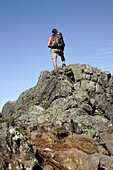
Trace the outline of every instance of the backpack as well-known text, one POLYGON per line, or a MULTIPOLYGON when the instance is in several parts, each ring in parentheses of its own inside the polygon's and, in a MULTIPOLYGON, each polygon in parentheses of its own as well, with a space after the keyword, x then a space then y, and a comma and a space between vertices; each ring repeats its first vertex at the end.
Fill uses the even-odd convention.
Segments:
POLYGON ((53 36, 53 40, 51 44, 51 48, 55 49, 53 48, 62 49, 64 50, 65 45, 62 34, 59 32, 54 35, 53 36))

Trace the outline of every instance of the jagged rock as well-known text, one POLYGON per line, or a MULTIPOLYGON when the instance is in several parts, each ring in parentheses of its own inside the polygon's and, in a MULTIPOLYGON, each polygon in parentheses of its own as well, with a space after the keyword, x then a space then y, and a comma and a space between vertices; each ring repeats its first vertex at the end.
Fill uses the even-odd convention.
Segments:
POLYGON ((44 166, 43 170, 53 170, 55 169, 51 166, 49 165, 45 165, 47 166, 44 166))
POLYGON ((91 156, 93 155, 89 155, 77 149, 73 148, 69 149, 66 149, 62 151, 57 152, 55 156, 55 159, 61 164, 64 169, 69 170, 83 170, 81 169, 86 170, 94 170, 98 168, 99 163, 99 159, 95 157, 95 158, 91 156))
POLYGON ((74 136, 70 135, 66 138, 66 142, 64 144, 69 147, 66 148, 72 148, 70 147, 75 148, 76 148, 88 154, 92 154, 98 152, 98 144, 92 139, 85 135, 72 135, 74 136))
POLYGON ((113 169, 113 134, 113 76, 110 72, 104 71, 103 73, 100 69, 84 64, 74 64, 62 68, 60 67, 57 69, 50 72, 48 71, 42 71, 36 85, 21 94, 16 101, 9 101, 4 105, 1 113, 0 114, 0 150, 1 148, 0 157, 0 169, 4 170, 29 169, 55 169, 84 170, 97 170, 102 169, 109 170, 113 169))
POLYGON ((109 157, 109 156, 96 153, 97 154, 92 155, 95 157, 100 160, 99 161, 98 169, 107 170, 112 170, 113 168, 113 157, 109 157))
POLYGON ((113 132, 112 134, 106 133, 101 133, 100 136, 102 140, 103 143, 109 152, 110 155, 113 156, 113 132))

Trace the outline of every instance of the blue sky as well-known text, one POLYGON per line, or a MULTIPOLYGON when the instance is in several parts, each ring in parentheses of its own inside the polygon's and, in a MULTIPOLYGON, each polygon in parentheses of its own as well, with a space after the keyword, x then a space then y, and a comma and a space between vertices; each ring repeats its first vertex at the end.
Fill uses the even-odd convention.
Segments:
MULTIPOLYGON (((55 1, 51 0, 0 0, 0 80, 0 110, 7 101, 14 101, 18 98, 21 93, 30 88, 36 85, 41 71, 47 70, 51 71, 53 68, 50 52, 47 46, 47 42, 53 28, 57 28, 63 34, 66 45, 65 51, 66 65, 79 63, 82 64, 88 64, 92 66, 96 67, 104 71, 110 71, 113 75, 113 0, 59 0, 55 1)), ((58 65, 60 66, 62 61, 58 57, 58 65)))

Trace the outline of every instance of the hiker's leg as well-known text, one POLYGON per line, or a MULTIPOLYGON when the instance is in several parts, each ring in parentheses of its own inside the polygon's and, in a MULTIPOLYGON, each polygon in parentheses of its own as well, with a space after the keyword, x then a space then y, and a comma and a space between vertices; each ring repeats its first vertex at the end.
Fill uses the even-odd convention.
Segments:
POLYGON ((55 70, 57 67, 57 65, 56 58, 51 59, 53 60, 53 66, 55 70))
POLYGON ((63 51, 61 53, 61 58, 62 62, 65 62, 65 59, 63 51))
POLYGON ((57 67, 57 54, 55 50, 53 49, 52 48, 51 52, 53 64, 54 69, 58 68, 57 67))
POLYGON ((62 66, 63 66, 67 65, 65 63, 65 59, 63 50, 60 50, 59 53, 60 58, 61 56, 62 66))

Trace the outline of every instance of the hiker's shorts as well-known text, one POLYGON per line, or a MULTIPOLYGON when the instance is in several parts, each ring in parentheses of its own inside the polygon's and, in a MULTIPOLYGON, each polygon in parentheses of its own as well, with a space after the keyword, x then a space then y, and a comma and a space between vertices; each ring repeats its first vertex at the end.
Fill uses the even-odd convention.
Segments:
POLYGON ((60 58, 64 57, 64 55, 63 50, 59 49, 51 49, 51 53, 52 59, 56 59, 58 54, 60 56, 62 57, 60 58))

